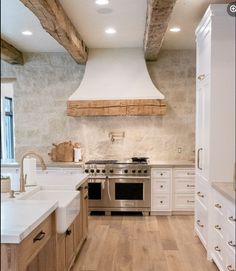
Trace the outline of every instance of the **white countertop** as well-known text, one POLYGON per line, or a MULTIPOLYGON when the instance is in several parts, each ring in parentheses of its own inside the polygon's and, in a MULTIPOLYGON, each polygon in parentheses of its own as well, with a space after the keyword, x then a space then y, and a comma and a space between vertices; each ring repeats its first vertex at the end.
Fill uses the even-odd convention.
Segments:
POLYGON ((186 160, 187 161, 183 160, 178 160, 172 161, 168 160, 162 161, 158 160, 158 161, 151 160, 150 162, 150 166, 153 167, 194 167, 195 165, 196 164, 192 161, 186 160))
POLYGON ((84 173, 75 173, 69 174, 57 172, 58 173, 50 173, 50 172, 47 174, 37 174, 37 185, 41 186, 44 189, 49 190, 53 189, 54 190, 62 189, 65 190, 77 190, 87 179, 89 175, 84 173))
POLYGON ((53 200, 52 201, 26 200, 22 201, 12 199, 14 200, 10 200, 1 202, 1 243, 13 243, 18 244, 36 228, 40 224, 56 209, 58 205, 57 201, 53 200))

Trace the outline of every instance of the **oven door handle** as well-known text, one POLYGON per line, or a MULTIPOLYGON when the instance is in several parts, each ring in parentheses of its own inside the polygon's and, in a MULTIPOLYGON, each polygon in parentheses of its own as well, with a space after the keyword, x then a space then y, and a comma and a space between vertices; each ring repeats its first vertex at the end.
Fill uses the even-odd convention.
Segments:
POLYGON ((139 180, 150 180, 150 176, 108 176, 108 178, 113 180, 114 179, 127 179, 132 180, 132 179, 136 180, 134 179, 139 180))
POLYGON ((111 200, 110 188, 110 184, 109 179, 106 179, 107 183, 107 192, 110 202, 111 200))

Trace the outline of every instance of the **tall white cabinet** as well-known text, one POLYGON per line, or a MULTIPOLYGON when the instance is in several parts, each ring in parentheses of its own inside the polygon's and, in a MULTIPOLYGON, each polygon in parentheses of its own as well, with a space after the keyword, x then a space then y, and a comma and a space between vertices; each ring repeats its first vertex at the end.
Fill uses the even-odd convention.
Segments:
POLYGON ((230 16, 227 12, 227 4, 214 4, 209 6, 205 14, 196 31, 197 62, 196 81, 196 173, 195 208, 195 231, 206 248, 208 249, 210 236, 209 227, 210 216, 209 209, 211 198, 211 182, 220 181, 232 182, 234 169, 235 157, 235 17, 230 16))

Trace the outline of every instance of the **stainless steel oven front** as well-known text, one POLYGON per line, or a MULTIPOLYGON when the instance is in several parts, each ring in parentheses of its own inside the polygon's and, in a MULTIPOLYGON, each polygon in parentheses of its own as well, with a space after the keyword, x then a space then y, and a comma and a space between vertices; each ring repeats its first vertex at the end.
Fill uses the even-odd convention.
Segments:
POLYGON ((89 210, 112 211, 145 211, 149 212, 151 204, 151 196, 150 198, 151 191, 150 176, 110 176, 106 178, 91 178, 89 181, 89 210))

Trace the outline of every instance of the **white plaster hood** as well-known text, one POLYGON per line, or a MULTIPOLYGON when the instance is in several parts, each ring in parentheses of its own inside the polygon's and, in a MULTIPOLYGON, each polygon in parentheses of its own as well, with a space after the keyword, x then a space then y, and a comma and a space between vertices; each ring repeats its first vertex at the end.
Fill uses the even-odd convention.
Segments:
POLYGON ((161 115, 165 113, 166 105, 164 101, 164 96, 154 85, 149 75, 144 57, 143 49, 139 48, 128 48, 124 49, 90 49, 84 76, 80 85, 76 91, 70 96, 67 105, 67 114, 71 116, 94 115, 161 115))

